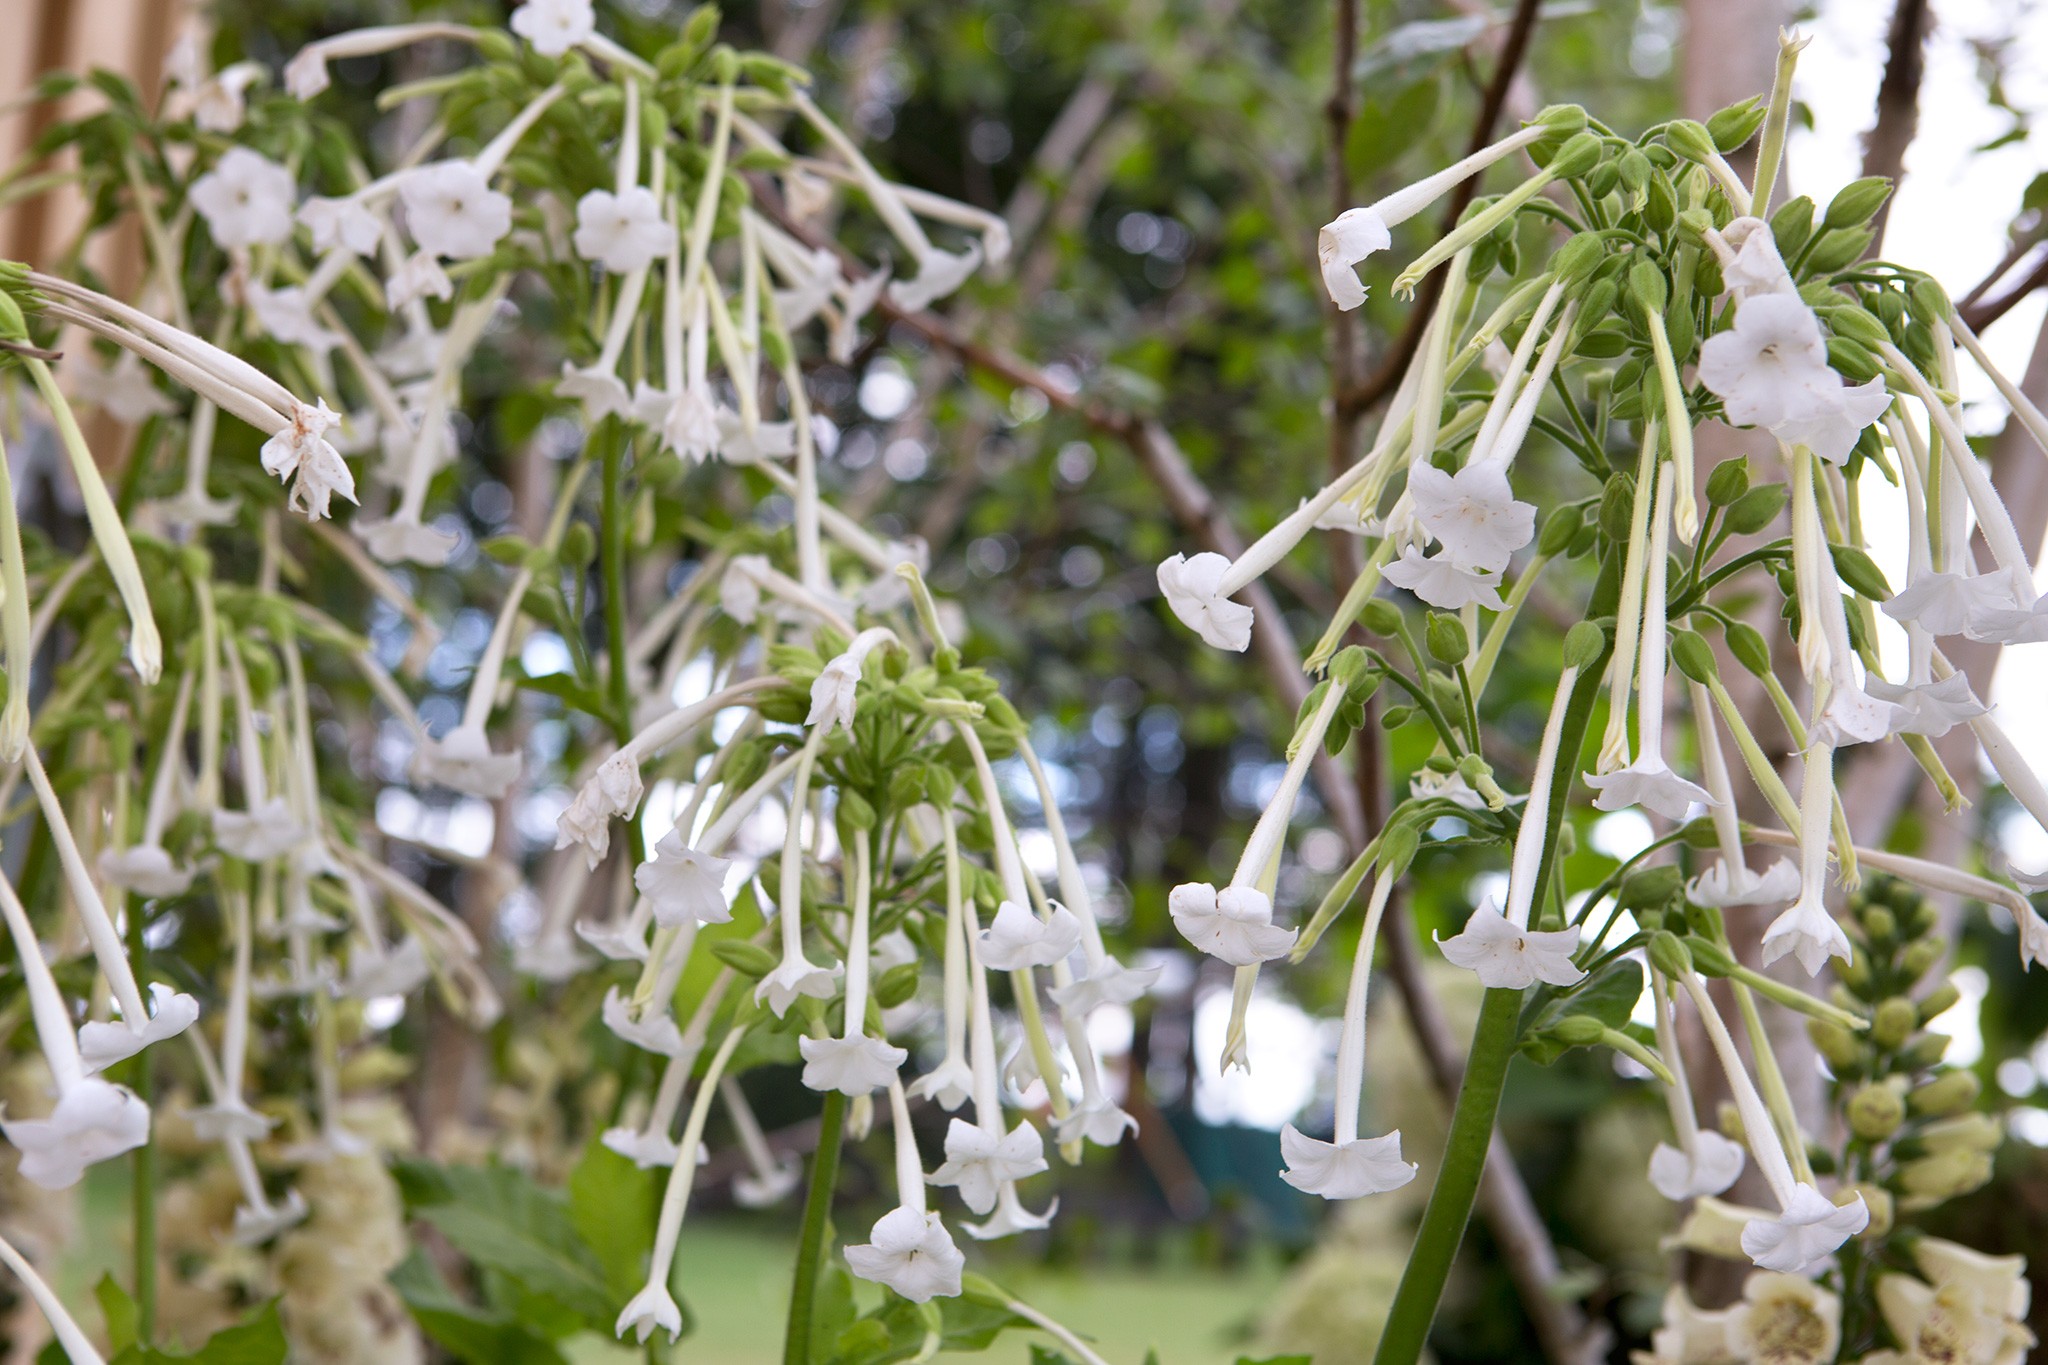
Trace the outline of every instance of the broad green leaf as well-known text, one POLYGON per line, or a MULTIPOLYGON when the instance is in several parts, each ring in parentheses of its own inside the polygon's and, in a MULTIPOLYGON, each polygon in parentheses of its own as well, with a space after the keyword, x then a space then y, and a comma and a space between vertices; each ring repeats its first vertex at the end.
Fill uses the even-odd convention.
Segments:
POLYGON ((596 1254, 613 1295, 623 1304, 644 1282, 661 1187, 656 1172, 639 1169, 634 1163, 593 1139, 568 1177, 569 1215, 577 1231, 596 1254))
POLYGON ((619 1306, 607 1281, 604 1266, 575 1228, 565 1199, 534 1184, 525 1174, 503 1167, 440 1167, 439 1176, 451 1198, 419 1206, 416 1213, 439 1230, 453 1246, 481 1266, 501 1272, 535 1294, 551 1298, 595 1325, 610 1327, 619 1306))
POLYGON ((126 1351, 139 1340, 137 1305, 131 1295, 109 1274, 104 1274, 93 1289, 107 1329, 110 1349, 117 1354, 126 1351))
POLYGON ((113 1357, 112 1365, 283 1365, 289 1349, 274 1300, 264 1304, 248 1321, 218 1332, 194 1352, 182 1354, 132 1343, 113 1357))
POLYGON ((507 1315, 467 1304, 457 1297, 423 1254, 416 1250, 388 1278, 424 1332, 450 1354, 469 1365, 565 1365, 565 1358, 553 1343, 507 1315))

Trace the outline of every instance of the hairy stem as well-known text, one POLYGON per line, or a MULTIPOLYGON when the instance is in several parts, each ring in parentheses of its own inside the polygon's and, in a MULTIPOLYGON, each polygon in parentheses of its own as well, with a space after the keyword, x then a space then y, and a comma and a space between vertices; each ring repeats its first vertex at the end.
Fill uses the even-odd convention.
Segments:
POLYGON ((810 1365, 812 1324, 818 1279, 830 1237, 830 1211, 839 1171, 841 1143, 847 1100, 842 1092, 828 1091, 824 1097, 817 1148, 812 1161, 789 1309, 783 1357, 784 1365, 810 1365))
MULTIPOLYGON (((1456 1101, 1441 1166, 1374 1357, 1375 1365, 1415 1365, 1426 1347, 1429 1330, 1478 1193, 1503 1088, 1516 1045, 1522 992, 1502 989, 1487 990, 1456 1101)), ((1606 652, 1577 679, 1565 718, 1560 747, 1560 764, 1579 757, 1607 658, 1606 652)), ((1556 857, 1558 838, 1572 783, 1554 783, 1547 817, 1542 857, 1534 885, 1548 887, 1556 857)), ((1540 919, 1540 904, 1531 922, 1540 919)))

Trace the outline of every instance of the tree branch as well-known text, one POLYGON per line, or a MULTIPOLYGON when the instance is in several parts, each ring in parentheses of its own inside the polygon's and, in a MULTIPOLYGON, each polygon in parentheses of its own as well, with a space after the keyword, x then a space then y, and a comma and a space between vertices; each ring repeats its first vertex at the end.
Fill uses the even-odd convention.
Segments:
MULTIPOLYGON (((1924 45, 1931 19, 1927 0, 1897 0, 1889 29, 1887 61, 1876 98, 1876 120, 1865 137, 1862 175, 1887 178, 1896 184, 1902 171, 1904 156, 1917 131, 1919 94, 1924 72, 1924 45)), ((1881 247, 1892 199, 1887 199, 1869 224, 1873 232, 1872 252, 1881 247)))

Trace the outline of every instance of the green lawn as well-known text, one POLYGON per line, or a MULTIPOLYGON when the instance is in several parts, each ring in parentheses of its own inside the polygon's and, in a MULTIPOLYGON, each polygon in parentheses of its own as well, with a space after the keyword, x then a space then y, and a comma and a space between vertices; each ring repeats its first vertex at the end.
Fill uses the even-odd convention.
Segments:
MULTIPOLYGON (((1022 1298, 1091 1339, 1110 1365, 1140 1365, 1148 1348, 1157 1348, 1161 1365, 1228 1365, 1238 1357, 1237 1342, 1280 1280, 1278 1267, 1262 1265, 1233 1272, 1180 1267, 1120 1268, 1093 1265, 1055 1270, 990 1263, 990 1258, 969 1248, 970 1265, 994 1276, 1022 1298)), ((789 1240, 766 1228, 708 1219, 686 1229, 678 1254, 678 1276, 698 1325, 684 1349, 691 1365, 763 1365, 779 1359, 789 1271, 789 1240)), ((1019 1365, 1027 1359, 1027 1342, 1045 1337, 1007 1336, 983 1358, 1006 1365, 1019 1365)), ((577 1354, 588 1365, 623 1358, 590 1341, 591 1350, 577 1354)))

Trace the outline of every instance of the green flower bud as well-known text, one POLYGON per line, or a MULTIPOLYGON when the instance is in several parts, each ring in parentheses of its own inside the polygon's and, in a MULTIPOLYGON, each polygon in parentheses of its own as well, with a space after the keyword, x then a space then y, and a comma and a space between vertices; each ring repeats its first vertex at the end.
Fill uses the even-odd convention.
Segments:
POLYGON ((1693 970, 1695 960, 1686 943, 1668 931, 1659 931, 1650 938, 1647 952, 1651 964, 1667 977, 1683 978, 1693 970))
POLYGON ((1592 1016, 1572 1015, 1558 1020, 1545 1031, 1550 1038, 1569 1047, 1583 1047, 1592 1046, 1600 1042, 1606 1033, 1606 1026, 1592 1016))
POLYGON ((1631 146, 1626 149, 1614 163, 1618 180, 1632 195, 1640 194, 1645 190, 1655 169, 1653 165, 1639 148, 1631 146))
POLYGON ((1930 326, 1937 321, 1947 322, 1953 315, 1953 306, 1942 286, 1931 277, 1923 276, 1914 282, 1908 294, 1910 310, 1913 317, 1924 325, 1930 326))
POLYGON ((1538 553, 1545 557, 1553 557, 1565 553, 1583 523, 1583 507, 1578 504, 1568 504, 1554 510, 1546 520, 1538 538, 1538 553))
POLYGON ((1405 873, 1419 849, 1421 835, 1414 826, 1405 822, 1391 824, 1382 832, 1377 860, 1381 875, 1397 879, 1405 873))
POLYGON ((1908 1105, 1913 1114, 1924 1117, 1943 1118, 1967 1112, 1978 1102, 1982 1084, 1974 1072, 1953 1069, 1911 1090, 1908 1096, 1908 1105))
POLYGON ((1670 901, 1679 891, 1684 881, 1682 870, 1670 863, 1657 866, 1636 869, 1623 878, 1616 892, 1617 905, 1624 910, 1635 911, 1661 906, 1670 901))
POLYGON ((1892 595, 1883 573, 1867 553, 1855 547, 1831 544, 1829 548, 1838 574, 1844 582, 1860 595, 1876 602, 1889 601, 1892 595))
POLYGON ((1947 954, 1949 945, 1937 938, 1925 937, 1912 941, 1901 954, 1900 965, 1910 977, 1917 979, 1938 964, 1947 954))
POLYGON ((1827 309, 1825 320, 1832 334, 1855 342, 1874 352, 1892 342, 1892 336, 1883 323, 1862 308, 1849 306, 1827 309))
POLYGON ((874 829, 877 823, 877 814, 872 804, 858 792, 846 787, 840 787, 838 794, 837 820, 847 830, 862 832, 874 829))
POLYGON ((1857 1183, 1844 1188, 1843 1194, 1846 1199, 1861 1196, 1869 1213, 1869 1222, 1860 1236, 1867 1241, 1887 1237, 1893 1228, 1896 1216, 1895 1200, 1891 1192, 1878 1185, 1867 1183, 1857 1183))
POLYGON ((1605 243, 1595 232, 1583 232, 1575 235, 1552 256, 1551 269, 1556 280, 1569 286, 1576 286, 1588 279, 1600 264, 1606 253, 1605 243))
POLYGON ((1602 162, 1605 149, 1603 141, 1599 136, 1584 131, 1574 135, 1566 141, 1546 168, 1554 177, 1569 179, 1585 176, 1602 162))
POLYGON ((1863 383, 1879 374, 1881 367, 1877 357, 1860 344, 1844 337, 1832 337, 1827 340, 1827 349, 1830 365, 1852 382, 1863 383))
POLYGON ((564 564, 579 568, 586 568, 595 560, 597 549, 595 533, 589 523, 575 520, 568 528, 562 537, 559 557, 564 564))
POLYGON ((1734 973, 1738 964, 1731 954, 1717 943, 1696 936, 1686 940, 1696 968, 1702 975, 1717 978, 1727 977, 1734 973))
POLYGON ((1559 104, 1544 107, 1526 126, 1541 124, 1557 136, 1568 137, 1585 129, 1589 119, 1583 107, 1575 104, 1559 104))
POLYGON ((1905 1101, 1891 1085, 1873 1083, 1864 1085, 1851 1095, 1846 1106, 1847 1125, 1857 1137, 1873 1142, 1888 1139, 1904 1121, 1906 1114, 1905 1101))
POLYGON ((1921 1034, 1901 1055, 1904 1062, 1913 1069, 1920 1070, 1930 1069, 1941 1064, 1951 1040, 1946 1034, 1929 1032, 1921 1034))
POLYGON ((1563 659, 1567 666, 1583 669, 1592 665, 1606 648, 1606 636, 1602 627, 1591 620, 1581 620, 1573 625, 1567 633, 1563 648, 1563 659))
POLYGON ((1838 1076, 1850 1074, 1861 1067, 1864 1060, 1864 1048, 1854 1032, 1832 1021, 1809 1018, 1807 1025, 1809 1035, 1821 1055, 1838 1076))
POLYGON ((1727 626, 1725 640, 1731 654, 1740 665, 1755 676, 1762 677, 1772 672, 1769 645, 1762 633, 1745 623, 1737 622, 1727 626))
POLYGON ((1756 534, 1772 524, 1782 511, 1789 496, 1788 488, 1783 484, 1773 483, 1752 488, 1733 503, 1727 512, 1727 524, 1734 533, 1744 535, 1756 534))
POLYGON ((1918 1011, 1914 1003, 1905 997, 1893 996, 1879 1003, 1873 1016, 1870 1032, 1871 1040, 1881 1048, 1892 1049, 1900 1047, 1917 1027, 1918 1011))
POLYGON ((1365 683, 1372 670, 1371 658, 1361 646, 1349 646, 1339 651, 1329 664, 1329 676, 1350 691, 1355 691, 1365 683))
POLYGON ((1768 106, 1761 97, 1751 96, 1744 100, 1721 109, 1707 120, 1707 129, 1717 149, 1724 153, 1733 152, 1749 141, 1761 126, 1767 116, 1768 106))
POLYGON ((1425 631, 1425 641, 1429 654, 1439 662, 1453 667, 1462 662, 1469 653, 1470 643, 1462 622, 1458 617, 1446 613, 1430 612, 1425 631))
POLYGON ((906 1003, 914 997, 919 982, 920 964, 916 962, 899 963, 883 972, 876 981, 872 992, 876 1005, 885 1010, 895 1008, 906 1003))
POLYGON ((1920 1023, 1923 1027, 1955 1005, 1960 999, 1960 991, 1951 983, 1945 982, 1919 1001, 1918 1008, 1920 1023))
POLYGON ((1718 677, 1718 668, 1711 649, 1704 637, 1691 630, 1680 628, 1670 633, 1670 653, 1672 660, 1686 677, 1705 685, 1718 677))
POLYGON ((1690 162, 1705 162, 1717 156, 1718 151, 1711 133, 1706 125, 1690 119, 1679 119, 1671 122, 1665 129, 1665 143, 1672 151, 1690 162))
POLYGON ((1900 1182, 1907 1197, 1923 1206, 1948 1200, 1978 1189, 1988 1182, 1992 1173, 1992 1159, 1984 1153, 1964 1150, 1955 1150, 1907 1163, 1900 1169, 1900 1182))
POLYGON ((1996 1150, 2004 1140, 2003 1122, 1995 1115, 1979 1112, 1967 1112, 1956 1116, 1943 1118, 1924 1127, 1917 1136, 1922 1147, 1928 1154, 1939 1155, 1954 1151, 1989 1152, 1996 1150))
POLYGON ((714 957, 740 974, 757 979, 766 975, 777 966, 776 956, 765 947, 742 939, 724 938, 712 941, 709 946, 714 957))
POLYGON ((1750 489, 1750 477, 1746 459, 1739 457, 1723 461, 1716 466, 1707 480, 1706 495, 1710 505, 1725 507, 1737 502, 1750 489))
POLYGON ((1890 910, 1881 905, 1868 905, 1863 908, 1860 917, 1867 933, 1875 940, 1887 939, 1893 935, 1896 929, 1896 920, 1890 910))
POLYGON ((1638 260, 1630 269, 1628 284, 1631 298, 1653 322, 1660 319, 1669 303, 1669 286, 1661 270, 1648 261, 1638 260))
POLYGON ((1409 722, 1414 713, 1414 708, 1403 705, 1387 707, 1380 715, 1380 724, 1382 729, 1390 732, 1397 730, 1409 722))
POLYGON ((1360 613, 1359 624, 1370 633, 1384 637, 1396 636, 1401 628, 1401 613, 1395 605, 1383 599, 1375 599, 1368 602, 1360 613))
POLYGON ((1632 476, 1624 473, 1616 473, 1608 478, 1603 491, 1599 515, 1600 530, 1614 544, 1627 544, 1632 530, 1634 483, 1632 476))
POLYGON ((1789 261, 1806 242, 1812 231, 1815 206, 1812 198, 1802 195, 1788 201, 1769 220, 1773 235, 1781 256, 1789 261))
POLYGON ((1831 230, 1858 228, 1870 220, 1891 194, 1892 188, 1890 181, 1882 177, 1867 177, 1853 181, 1838 192, 1830 202, 1823 219, 1823 228, 1831 230))

